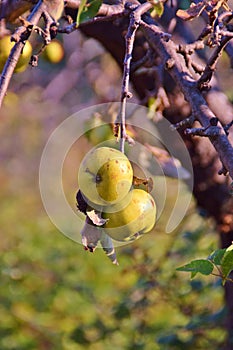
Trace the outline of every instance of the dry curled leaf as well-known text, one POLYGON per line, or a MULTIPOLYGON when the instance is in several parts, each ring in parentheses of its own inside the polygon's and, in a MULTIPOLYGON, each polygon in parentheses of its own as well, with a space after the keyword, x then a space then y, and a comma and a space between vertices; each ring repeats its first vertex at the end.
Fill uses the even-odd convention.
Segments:
POLYGON ((101 236, 101 231, 102 229, 97 226, 93 225, 90 219, 87 217, 83 228, 80 233, 81 233, 82 239, 82 243, 85 249, 93 253, 96 248, 101 236))
POLYGON ((110 260, 111 260, 113 264, 118 265, 119 265, 118 261, 117 260, 116 252, 114 247, 113 242, 110 236, 108 236, 102 229, 101 233, 100 242, 103 249, 106 254, 110 260))
POLYGON ((140 178, 134 175, 133 178, 133 185, 134 187, 138 187, 142 185, 144 185, 146 188, 146 190, 148 193, 152 191, 153 187, 153 181, 151 177, 149 178, 140 178))
POLYGON ((76 204, 79 211, 85 214, 86 214, 87 208, 88 206, 81 191, 79 190, 76 195, 76 199, 77 203, 76 204))
POLYGON ((135 145, 135 143, 134 139, 130 136, 129 135, 128 133, 126 136, 126 140, 130 146, 131 146, 135 145))
POLYGON ((88 210, 86 211, 86 215, 87 215, 94 225, 99 226, 103 226, 108 220, 109 219, 104 219, 101 217, 101 213, 97 212, 93 209, 92 210, 88 210))
POLYGON ((197 4, 193 3, 191 3, 189 9, 185 10, 179 9, 176 14, 177 16, 186 21, 189 20, 191 20, 201 15, 201 14, 207 5, 206 5, 205 1, 203 1, 197 4))
MULTIPOLYGON (((130 125, 126 124, 126 135, 125 139, 127 143, 132 146, 135 144, 134 136, 135 138, 137 134, 134 128, 130 125)), ((113 133, 114 135, 117 139, 119 142, 120 134, 120 123, 116 122, 115 121, 113 128, 113 133)))
POLYGON ((173 157, 165 150, 151 145, 146 143, 145 146, 153 155, 156 159, 160 165, 165 175, 168 176, 175 178, 179 177, 181 179, 186 179, 190 178, 190 172, 183 167, 181 163, 177 158, 173 157))

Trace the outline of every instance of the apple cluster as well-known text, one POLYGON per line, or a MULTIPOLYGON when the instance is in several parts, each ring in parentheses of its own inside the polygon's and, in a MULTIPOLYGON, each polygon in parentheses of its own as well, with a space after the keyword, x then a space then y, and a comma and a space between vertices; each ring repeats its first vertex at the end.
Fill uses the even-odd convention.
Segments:
MULTIPOLYGON (((147 192, 141 189, 135 189, 133 186, 133 170, 130 162, 126 155, 118 150, 108 147, 101 147, 92 150, 85 156, 80 165, 78 177, 79 191, 82 196, 85 200, 87 206, 100 214, 103 220, 100 224, 107 235, 118 241, 130 241, 136 239, 141 235, 150 231, 154 226, 156 219, 156 205, 152 196, 147 192)), ((80 206, 78 202, 78 207, 81 211, 80 206)))

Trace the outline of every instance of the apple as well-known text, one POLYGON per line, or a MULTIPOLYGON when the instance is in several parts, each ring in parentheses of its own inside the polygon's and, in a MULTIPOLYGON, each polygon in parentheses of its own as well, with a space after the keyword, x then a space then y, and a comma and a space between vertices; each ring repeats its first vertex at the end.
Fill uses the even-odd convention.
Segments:
POLYGON ((59 63, 64 57, 64 49, 60 41, 56 40, 53 40, 47 45, 43 53, 43 58, 49 62, 55 64, 59 63))
POLYGON ((131 164, 128 158, 120 151, 109 147, 102 147, 93 149, 85 156, 80 165, 78 176, 78 180, 79 188, 86 198, 86 199, 94 204, 104 206, 108 206, 116 203, 122 200, 127 195, 131 188, 133 177, 133 172, 131 164))
POLYGON ((143 190, 139 189, 132 189, 122 201, 117 203, 114 205, 104 208, 104 212, 102 214, 103 218, 108 220, 103 227, 108 235, 112 238, 118 241, 131 241, 136 239, 143 234, 151 231, 155 224, 156 220, 156 206, 155 202, 153 198, 150 194, 143 190))
MULTIPOLYGON (((15 44, 15 43, 10 41, 11 37, 12 36, 8 35, 0 39, 0 71, 2 71, 10 53, 12 48, 15 44)), ((20 56, 14 71, 15 73, 24 71, 27 67, 28 63, 29 63, 32 52, 32 47, 29 41, 27 40, 20 56)))
POLYGON ((97 115, 86 121, 84 126, 86 131, 85 130, 85 135, 90 142, 95 146, 106 141, 114 138, 112 129, 110 125, 106 123, 103 122, 102 118, 98 115, 97 115))

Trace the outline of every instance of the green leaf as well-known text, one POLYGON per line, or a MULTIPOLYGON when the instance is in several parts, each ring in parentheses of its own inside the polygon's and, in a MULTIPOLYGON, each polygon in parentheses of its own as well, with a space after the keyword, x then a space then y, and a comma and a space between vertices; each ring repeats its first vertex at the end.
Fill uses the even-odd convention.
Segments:
POLYGON ((231 250, 226 250, 226 251, 222 259, 221 266, 222 272, 225 279, 233 269, 233 251, 231 247, 231 250))
POLYGON ((158 106, 158 102, 157 98, 153 97, 149 97, 148 102, 148 113, 147 115, 149 119, 153 119, 155 116, 156 111, 158 106))
POLYGON ((226 251, 226 249, 218 249, 214 251, 213 251, 209 257, 208 256, 208 260, 209 260, 215 264, 216 265, 221 265, 221 262, 224 255, 226 251))
POLYGON ((226 251, 230 251, 233 250, 233 242, 226 250, 226 251))
POLYGON ((151 13, 151 17, 160 17, 162 16, 164 11, 164 7, 163 3, 159 1, 157 2, 153 1, 152 4, 153 2, 153 8, 151 13))
POLYGON ((196 271, 192 271, 191 274, 191 279, 193 279, 196 275, 198 272, 196 271))
POLYGON ((194 260, 187 264, 176 269, 176 270, 181 271, 187 272, 191 272, 191 278, 194 278, 197 273, 200 273, 204 275, 209 275, 212 273, 214 266, 212 262, 208 260, 204 259, 196 259, 198 260, 194 260))
POLYGON ((94 17, 98 12, 102 4, 102 0, 94 0, 87 5, 85 9, 81 14, 80 19, 80 23, 82 23, 94 17))
POLYGON ((79 6, 77 15, 76 20, 76 26, 78 27, 81 22, 80 23, 80 18, 83 11, 87 2, 87 0, 81 0, 80 6, 79 6))

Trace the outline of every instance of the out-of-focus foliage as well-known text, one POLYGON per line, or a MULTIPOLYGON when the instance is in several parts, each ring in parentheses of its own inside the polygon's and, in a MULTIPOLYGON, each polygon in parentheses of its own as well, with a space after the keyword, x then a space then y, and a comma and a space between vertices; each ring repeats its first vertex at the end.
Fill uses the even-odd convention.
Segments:
MULTIPOLYGON (((0 218, 1 228, 0 251, 1 282, 0 295, 0 350, 60 349, 69 350, 89 349, 93 350, 144 349, 149 350, 220 349, 225 337, 223 318, 224 314, 221 281, 212 277, 198 277, 190 282, 185 274, 175 271, 177 267, 192 259, 205 257, 219 245, 211 221, 200 216, 192 205, 189 217, 181 228, 169 235, 163 233, 161 221, 153 231, 134 243, 117 249, 120 267, 113 266, 100 249, 93 254, 85 252, 82 246, 68 239, 55 228, 47 216, 41 202, 38 185, 38 171, 41 154, 48 137, 57 125, 76 110, 88 105, 117 98, 120 88, 120 73, 115 65, 99 46, 93 46, 93 41, 86 41, 78 37, 71 36, 64 44, 67 55, 66 61, 52 69, 50 65, 42 61, 37 70, 29 69, 19 77, 15 77, 1 112, 0 129, 1 144, 0 155, 0 218), (79 51, 70 49, 79 45, 79 51)), ((76 179, 69 170, 77 167, 86 150, 92 147, 84 137, 81 148, 72 151, 70 157, 64 165, 64 188, 71 205, 77 188, 76 179)), ((177 179, 170 181, 171 188, 177 179)))
MULTIPOLYGON (((1 305, 0 348, 7 350, 18 349, 22 350, 31 349, 161 349, 204 349, 211 344, 213 349, 218 349, 225 335, 221 322, 224 312, 222 308, 222 291, 219 280, 200 278, 190 282, 183 274, 176 272, 174 268, 191 258, 204 256, 216 247, 217 243, 209 222, 201 218, 197 213, 193 213, 183 229, 169 235, 164 234, 161 229, 161 224, 150 234, 130 245, 117 249, 120 263, 119 267, 113 266, 99 248, 94 254, 86 253, 80 245, 66 238, 53 227, 42 206, 38 188, 38 169, 41 153, 50 129, 51 115, 46 113, 52 109, 56 116, 52 123, 53 127, 64 117, 65 109, 62 111, 50 102, 40 100, 41 89, 34 88, 29 92, 23 91, 24 99, 10 92, 3 107, 0 133, 2 142, 1 153, 1 208, 0 212, 1 232, 1 286, 0 295, 1 305)), ((65 188, 73 190, 76 185, 73 179, 64 176, 65 188)), ((75 152, 70 157, 81 159, 82 155, 75 152)), ((83 139, 83 148, 90 148, 88 141, 83 139)))

